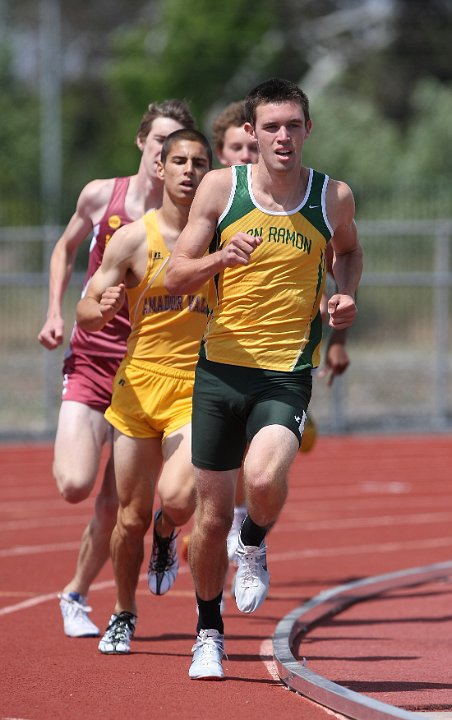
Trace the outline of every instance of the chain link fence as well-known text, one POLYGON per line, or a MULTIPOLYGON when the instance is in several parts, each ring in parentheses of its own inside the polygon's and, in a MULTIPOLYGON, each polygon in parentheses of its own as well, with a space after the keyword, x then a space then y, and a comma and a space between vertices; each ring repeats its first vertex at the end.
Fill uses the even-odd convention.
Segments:
MULTIPOLYGON (((321 431, 325 433, 415 431, 452 431, 451 287, 452 283, 451 260, 452 219, 420 219, 364 220, 359 222, 360 237, 365 253, 365 270, 358 296, 359 317, 349 334, 348 349, 352 364, 345 375, 328 388, 325 381, 318 376, 314 378, 312 410, 321 431)), ((82 253, 64 302, 65 346, 51 353, 40 346, 37 337, 46 315, 49 259, 55 242, 62 231, 59 227, 4 227, 0 227, 0 314, 1 318, 0 391, 0 439, 51 439, 55 431, 61 391, 63 354, 68 342, 83 278, 89 239, 82 253)))

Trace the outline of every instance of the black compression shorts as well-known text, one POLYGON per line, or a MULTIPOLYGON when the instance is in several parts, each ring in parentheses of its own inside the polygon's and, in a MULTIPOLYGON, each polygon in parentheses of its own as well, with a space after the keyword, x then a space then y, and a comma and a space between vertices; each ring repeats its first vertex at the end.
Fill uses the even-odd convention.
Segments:
POLYGON ((192 462, 196 467, 214 470, 227 470, 240 468, 247 445, 261 428, 275 424, 286 426, 296 435, 300 444, 306 413, 311 396, 312 378, 310 369, 292 373, 241 367, 213 362, 200 357, 196 371, 193 398, 192 431, 192 462))

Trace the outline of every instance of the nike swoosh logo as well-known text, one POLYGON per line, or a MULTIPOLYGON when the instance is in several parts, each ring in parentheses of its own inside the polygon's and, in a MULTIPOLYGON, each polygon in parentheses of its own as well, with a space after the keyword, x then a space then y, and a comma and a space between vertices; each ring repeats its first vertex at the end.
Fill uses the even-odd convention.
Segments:
POLYGON ((311 205, 310 203, 309 208, 310 209, 312 209, 320 207, 320 205, 311 205))

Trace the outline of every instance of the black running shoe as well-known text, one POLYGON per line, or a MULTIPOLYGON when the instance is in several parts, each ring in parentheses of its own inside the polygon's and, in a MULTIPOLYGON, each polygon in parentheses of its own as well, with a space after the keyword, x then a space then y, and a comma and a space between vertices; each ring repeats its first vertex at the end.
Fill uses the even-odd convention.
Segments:
POLYGON ((177 535, 174 529, 170 536, 166 538, 160 537, 156 531, 155 526, 157 521, 163 512, 159 509, 155 512, 154 521, 153 541, 152 552, 149 564, 148 573, 148 585, 151 592, 156 595, 163 595, 171 588, 177 576, 179 564, 177 553, 176 539, 177 535))
POLYGON ((105 654, 128 654, 130 651, 130 643, 134 633, 137 619, 135 615, 127 611, 123 611, 117 615, 113 614, 103 637, 100 641, 98 647, 99 651, 105 654))

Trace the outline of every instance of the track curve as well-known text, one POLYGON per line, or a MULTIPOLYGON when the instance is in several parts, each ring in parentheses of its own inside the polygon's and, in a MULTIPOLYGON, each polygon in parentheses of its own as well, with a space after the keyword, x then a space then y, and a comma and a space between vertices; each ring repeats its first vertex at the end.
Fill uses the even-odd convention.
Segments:
POLYGON ((312 627, 323 619, 337 614, 354 603, 360 602, 389 590, 421 584, 449 577, 452 573, 452 560, 431 565, 403 570, 367 578, 326 590, 289 613, 277 625, 273 638, 273 654, 279 677, 287 687, 320 704, 356 720, 388 720, 396 718, 400 720, 425 720, 425 715, 408 711, 379 701, 335 683, 307 668, 305 662, 298 660, 293 653, 293 647, 312 627))

